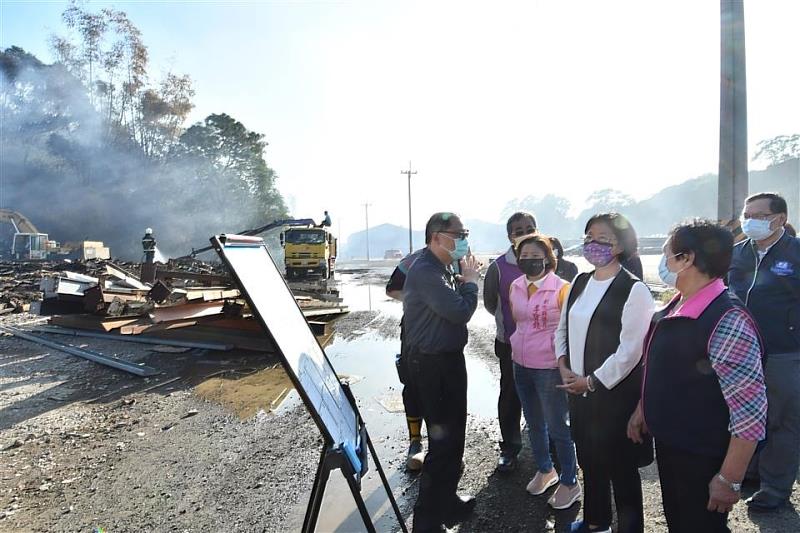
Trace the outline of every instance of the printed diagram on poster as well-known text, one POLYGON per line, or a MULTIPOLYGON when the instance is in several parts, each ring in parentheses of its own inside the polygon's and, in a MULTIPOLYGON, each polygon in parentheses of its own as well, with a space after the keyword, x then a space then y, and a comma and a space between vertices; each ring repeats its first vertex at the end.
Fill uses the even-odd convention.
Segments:
POLYGON ((342 445, 352 460, 360 444, 357 414, 348 400, 333 368, 329 363, 262 240, 256 237, 224 236, 219 238, 218 252, 223 260, 228 263, 243 289, 252 301, 253 311, 263 322, 302 388, 323 426, 323 430, 334 445, 342 445))

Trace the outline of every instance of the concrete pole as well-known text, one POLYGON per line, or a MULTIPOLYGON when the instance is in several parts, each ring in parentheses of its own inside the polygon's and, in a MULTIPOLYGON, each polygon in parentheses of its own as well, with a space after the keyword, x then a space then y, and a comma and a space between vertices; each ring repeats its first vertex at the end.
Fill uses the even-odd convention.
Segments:
POLYGON ((721 68, 720 91, 720 130, 718 188, 718 219, 724 221, 737 219, 748 194, 749 175, 748 170, 747 121, 746 79, 745 38, 743 0, 721 0, 721 68))
POLYGON ((409 168, 406 172, 401 170, 401 174, 406 174, 408 178, 408 220, 409 242, 409 254, 413 252, 412 224, 411 194, 411 174, 417 174, 417 171, 412 171, 411 161, 409 161, 409 168))
POLYGON ((363 205, 365 209, 365 215, 366 237, 366 260, 370 262, 369 239, 369 228, 368 209, 371 204, 367 203, 361 205, 363 205))

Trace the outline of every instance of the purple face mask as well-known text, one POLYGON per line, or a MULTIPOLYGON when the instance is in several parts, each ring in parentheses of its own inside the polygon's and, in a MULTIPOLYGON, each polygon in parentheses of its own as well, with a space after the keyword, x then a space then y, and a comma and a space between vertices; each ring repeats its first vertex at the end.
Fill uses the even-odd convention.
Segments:
POLYGON ((583 254, 585 259, 591 264, 596 267, 603 267, 609 264, 615 257, 612 251, 613 245, 605 243, 600 243, 595 240, 583 245, 583 254))

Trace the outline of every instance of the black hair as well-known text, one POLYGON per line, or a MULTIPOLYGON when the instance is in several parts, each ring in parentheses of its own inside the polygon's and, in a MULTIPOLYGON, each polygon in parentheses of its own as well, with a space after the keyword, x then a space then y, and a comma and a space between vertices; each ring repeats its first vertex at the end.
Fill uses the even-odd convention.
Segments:
POLYGON ((786 200, 782 196, 777 193, 769 192, 762 192, 749 196, 745 201, 745 205, 757 200, 764 199, 769 200, 770 211, 775 214, 788 214, 788 209, 786 200))
POLYGON ((685 254, 690 252, 694 254, 694 266, 701 272, 712 278, 722 278, 728 273, 732 257, 734 241, 733 233, 727 228, 709 220, 703 219, 694 219, 685 223, 675 226, 670 232, 670 246, 672 254, 685 254))
POLYGON ((538 228, 537 227, 537 223, 534 215, 528 212, 519 211, 514 213, 508 218, 506 226, 507 230, 507 235, 511 236, 511 228, 512 224, 518 221, 529 218, 532 222, 534 229, 538 228))
POLYGON ((613 212, 601 213, 593 215, 587 222, 583 233, 588 233, 591 226, 598 221, 608 225, 622 248, 622 252, 618 256, 619 261, 625 261, 638 254, 638 240, 635 230, 626 217, 619 213, 613 212))
POLYGON ((431 216, 426 225, 425 230, 425 241, 426 245, 430 244, 434 233, 444 231, 451 228, 453 219, 459 219, 458 215, 450 212, 438 212, 431 216))
POLYGON ((555 254, 557 258, 563 257, 564 253, 563 245, 557 237, 550 237, 550 241, 555 254))
POLYGON ((546 262, 545 271, 550 271, 555 269, 557 265, 557 260, 552 247, 550 238, 539 234, 535 234, 522 237, 514 244, 514 251, 517 261, 519 261, 522 248, 527 244, 533 244, 539 247, 540 249, 545 255, 546 262))

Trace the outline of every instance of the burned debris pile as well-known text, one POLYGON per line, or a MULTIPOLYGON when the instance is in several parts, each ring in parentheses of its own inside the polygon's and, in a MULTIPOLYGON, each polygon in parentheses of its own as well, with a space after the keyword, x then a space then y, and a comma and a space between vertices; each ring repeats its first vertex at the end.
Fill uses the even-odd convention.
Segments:
MULTIPOLYGON (((31 330, 3 329, 7 334, 25 333, 33 343, 39 333, 56 334, 63 336, 97 337, 144 343, 183 346, 225 351, 234 349, 267 352, 273 349, 267 336, 252 315, 247 304, 223 265, 191 260, 172 261, 155 269, 152 282, 143 282, 139 264, 97 260, 82 262, 0 262, 0 314, 27 312, 44 316, 31 330)), ((347 312, 336 291, 323 281, 290 283, 300 308, 314 331, 323 343, 331 334, 329 322, 347 312)))

